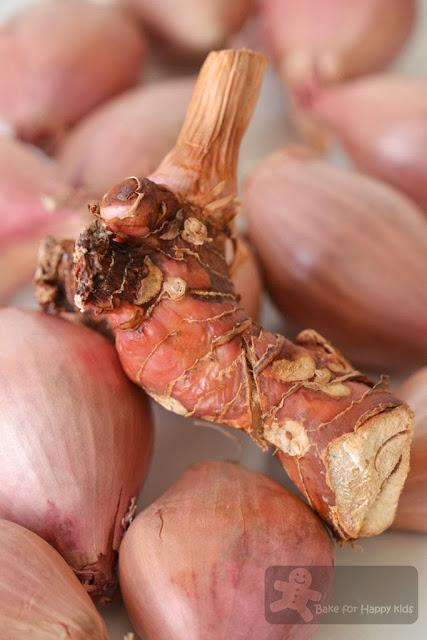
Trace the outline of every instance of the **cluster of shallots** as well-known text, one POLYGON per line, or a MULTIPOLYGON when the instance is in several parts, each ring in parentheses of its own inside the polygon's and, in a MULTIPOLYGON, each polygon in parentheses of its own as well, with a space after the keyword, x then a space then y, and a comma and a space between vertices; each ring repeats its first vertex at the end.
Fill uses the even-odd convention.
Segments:
MULTIPOLYGON (((36 313, 5 309, 0 314, 0 346, 3 358, 0 370, 1 471, 0 522, 0 626, 5 638, 43 640, 61 638, 65 628, 68 638, 107 640, 107 629, 85 590, 97 600, 106 600, 114 585, 117 554, 122 536, 133 520, 138 493, 148 468, 152 440, 149 408, 145 396, 124 377, 111 344, 96 332, 69 321, 36 313)), ((137 518, 120 553, 120 579, 126 604, 135 627, 146 639, 205 638, 215 625, 220 637, 248 637, 249 631, 259 638, 283 638, 281 627, 273 627, 273 635, 263 615, 263 576, 270 564, 333 566, 334 553, 330 537, 315 514, 290 492, 264 476, 232 463, 204 463, 189 470, 175 485, 137 518), (217 588, 220 598, 208 607, 211 592, 217 588), (300 548, 301 535, 307 544, 300 548), (249 614, 242 621, 242 610, 249 614)), ((329 594, 333 573, 327 574, 322 588, 329 594)))
POLYGON ((427 139, 427 79, 422 75, 406 76, 383 68, 397 55, 415 24, 421 3, 380 0, 353 2, 302 0, 296 7, 292 0, 258 0, 264 31, 264 43, 278 66, 279 73, 293 103, 295 123, 300 128, 305 144, 289 145, 262 161, 246 180, 243 203, 251 234, 271 296, 294 330, 309 325, 321 331, 363 368, 404 374, 420 367, 396 392, 415 411, 415 430, 410 469, 393 527, 427 532, 425 505, 426 478, 427 336, 427 200, 425 146, 427 139), (336 143, 347 156, 346 169, 324 156, 336 143))
POLYGON ((7 303, 34 277, 35 296, 41 311, 0 308, 0 639, 107 640, 109 635, 98 606, 108 604, 119 585, 132 625, 142 640, 310 640, 317 630, 321 614, 282 605, 281 579, 267 583, 271 568, 295 569, 322 567, 310 577, 321 605, 328 605, 334 584, 335 541, 349 541, 381 533, 390 527, 427 533, 427 192, 425 146, 427 139, 427 81, 384 72, 408 40, 417 18, 417 0, 35 0, 0 25, 0 305, 7 303), (192 466, 165 492, 136 516, 139 495, 149 470, 154 440, 151 400, 183 417, 241 429, 264 451, 270 448, 301 495, 235 462, 207 461, 192 466), (263 159, 244 179, 241 201, 236 197, 239 146, 256 105, 266 58, 245 48, 211 52, 195 77, 205 53, 226 43, 245 42, 267 54, 281 91, 289 95, 294 127, 292 142, 263 159), (260 326, 261 273, 270 296, 295 336, 294 341, 260 326), (383 376, 373 382, 345 358, 368 370, 412 375, 392 394, 383 376), (338 167, 326 154, 337 142, 357 168, 338 167), (233 222, 240 205, 245 231, 233 222))

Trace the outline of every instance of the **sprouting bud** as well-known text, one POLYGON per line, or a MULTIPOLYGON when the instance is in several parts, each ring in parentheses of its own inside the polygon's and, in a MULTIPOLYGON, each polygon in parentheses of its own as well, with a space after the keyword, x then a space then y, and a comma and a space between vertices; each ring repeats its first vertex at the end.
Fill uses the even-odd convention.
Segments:
POLYGON ((133 227, 132 235, 146 235, 150 232, 160 228, 163 223, 177 213, 179 209, 179 204, 174 195, 167 189, 158 185, 147 178, 128 177, 105 194, 100 203, 99 214, 109 228, 117 232, 120 231, 129 233, 129 227, 133 227))

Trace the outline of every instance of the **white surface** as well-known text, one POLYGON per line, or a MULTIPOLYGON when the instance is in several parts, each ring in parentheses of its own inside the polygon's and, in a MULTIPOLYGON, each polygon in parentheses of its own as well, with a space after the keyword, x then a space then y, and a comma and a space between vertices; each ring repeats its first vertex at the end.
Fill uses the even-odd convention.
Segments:
MULTIPOLYGON (((148 504, 162 493, 180 474, 189 464, 208 459, 229 459, 238 460, 249 467, 266 473, 281 483, 287 482, 284 473, 275 459, 262 453, 243 435, 235 432, 230 438, 217 428, 192 425, 187 421, 156 407, 156 444, 153 464, 139 503, 140 509, 148 504)), ((414 534, 388 533, 373 539, 360 541, 354 550, 350 545, 337 550, 337 564, 402 564, 415 566, 419 573, 419 620, 412 626, 322 626, 316 636, 317 640, 423 640, 427 637, 427 536, 414 534)), ((281 89, 270 72, 264 85, 262 94, 253 122, 243 145, 241 167, 245 172, 261 157, 290 139, 292 135, 289 123, 284 112, 285 102, 281 89)), ((425 74, 427 70, 426 54, 427 13, 426 0, 420 0, 420 6, 422 10, 417 30, 410 44, 397 63, 395 68, 406 73, 425 74)), ((108 623, 112 640, 121 640, 131 627, 118 596, 112 606, 103 610, 108 623)), ((0 19, 15 9, 34 0, 0 0, 0 19)), ((265 316, 266 325, 271 327, 275 320, 270 310, 265 316)), ((28 302, 28 295, 19 297, 19 303, 28 302)))

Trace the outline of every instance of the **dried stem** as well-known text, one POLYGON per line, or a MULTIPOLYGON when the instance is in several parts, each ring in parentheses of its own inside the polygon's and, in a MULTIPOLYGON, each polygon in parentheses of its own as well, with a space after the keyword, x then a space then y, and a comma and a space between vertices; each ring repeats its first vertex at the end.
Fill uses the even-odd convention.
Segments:
POLYGON ((151 178, 155 182, 166 185, 177 195, 197 205, 206 207, 212 211, 221 208, 221 213, 230 208, 236 192, 236 182, 238 158, 241 140, 249 122, 257 100, 265 67, 265 60, 263 56, 247 50, 226 50, 210 53, 201 70, 187 113, 183 126, 175 146, 162 162, 151 178))

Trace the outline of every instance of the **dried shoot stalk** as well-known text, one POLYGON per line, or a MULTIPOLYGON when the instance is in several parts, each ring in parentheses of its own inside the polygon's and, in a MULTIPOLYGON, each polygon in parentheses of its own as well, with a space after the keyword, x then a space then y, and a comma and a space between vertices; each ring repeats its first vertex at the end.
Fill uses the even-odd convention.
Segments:
POLYGON ((108 319, 124 369, 129 377, 166 408, 182 415, 191 416, 245 430, 263 448, 273 444, 285 469, 313 506, 343 540, 376 534, 390 526, 407 472, 413 419, 410 409, 390 393, 384 383, 371 384, 314 330, 301 333, 295 344, 256 325, 240 307, 229 276, 229 261, 225 258, 234 239, 229 224, 234 214, 237 162, 240 142, 254 107, 264 67, 263 58, 248 51, 223 51, 210 54, 201 72, 185 122, 176 145, 150 179, 129 178, 111 190, 94 209, 95 222, 81 234, 74 248, 74 269, 70 271, 69 245, 54 243, 43 253, 36 284, 38 298, 46 309, 65 309, 64 293, 80 310, 108 319), (56 251, 56 274, 46 268, 51 251, 56 251))

